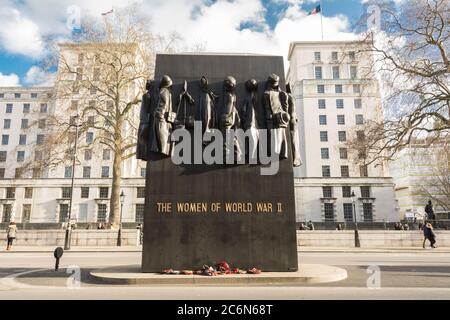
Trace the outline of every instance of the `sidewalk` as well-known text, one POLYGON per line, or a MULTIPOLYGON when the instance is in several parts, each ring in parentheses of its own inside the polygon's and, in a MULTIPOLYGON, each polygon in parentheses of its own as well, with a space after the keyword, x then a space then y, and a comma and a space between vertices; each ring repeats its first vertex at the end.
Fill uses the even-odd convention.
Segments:
MULTIPOLYGON (((435 249, 416 247, 389 247, 383 248, 379 247, 373 248, 336 247, 307 247, 301 246, 297 248, 300 253, 377 253, 430 253, 434 252, 439 253, 450 253, 450 247, 439 247, 435 249)), ((92 247, 80 247, 72 246, 71 250, 66 252, 78 253, 103 252, 101 253, 116 252, 142 252, 142 246, 124 246, 120 247, 114 246, 92 247)), ((51 247, 47 246, 43 247, 37 246, 15 246, 12 251, 5 251, 4 248, 0 249, 0 254, 27 253, 53 253, 56 247, 51 247)))

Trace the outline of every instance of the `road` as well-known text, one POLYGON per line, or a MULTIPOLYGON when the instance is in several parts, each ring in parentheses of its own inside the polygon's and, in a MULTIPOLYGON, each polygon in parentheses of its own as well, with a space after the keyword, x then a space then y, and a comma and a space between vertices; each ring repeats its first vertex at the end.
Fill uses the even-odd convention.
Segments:
POLYGON ((257 286, 223 286, 219 287, 205 286, 130 286, 108 285, 98 283, 89 276, 90 271, 98 268, 123 265, 135 265, 140 263, 140 254, 136 252, 66 252, 62 258, 59 272, 53 272, 54 260, 52 253, 0 252, 0 300, 11 299, 187 299, 312 299, 450 299, 450 253, 427 250, 413 253, 397 252, 367 252, 363 253, 333 252, 315 252, 299 253, 300 263, 333 265, 346 269, 349 275, 348 279, 338 282, 324 284, 257 286), (81 270, 81 282, 79 286, 71 282, 66 268, 73 266, 81 270), (370 270, 380 270, 380 273, 368 273, 368 266, 370 270))

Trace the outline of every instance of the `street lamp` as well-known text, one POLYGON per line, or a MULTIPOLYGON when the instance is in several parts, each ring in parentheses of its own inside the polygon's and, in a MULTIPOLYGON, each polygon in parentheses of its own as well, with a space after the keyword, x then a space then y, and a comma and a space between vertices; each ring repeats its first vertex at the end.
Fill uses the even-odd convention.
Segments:
POLYGON ((123 210, 123 206, 125 199, 125 195, 123 191, 122 191, 120 195, 121 210, 120 211, 120 222, 117 241, 117 246, 122 246, 122 222, 123 210))
POLYGON ((73 199, 74 183, 75 175, 76 157, 77 153, 78 143, 79 127, 82 126, 78 124, 79 117, 75 116, 68 127, 75 127, 75 136, 74 147, 72 155, 72 165, 71 186, 70 199, 68 217, 68 221, 66 229, 65 237, 64 250, 70 250, 71 246, 71 233, 72 229, 71 220, 72 209, 73 199))
POLYGON ((358 227, 357 221, 356 208, 356 196, 353 190, 352 189, 351 200, 352 198, 352 203, 354 218, 355 226, 354 233, 355 247, 360 247, 360 243, 358 227))

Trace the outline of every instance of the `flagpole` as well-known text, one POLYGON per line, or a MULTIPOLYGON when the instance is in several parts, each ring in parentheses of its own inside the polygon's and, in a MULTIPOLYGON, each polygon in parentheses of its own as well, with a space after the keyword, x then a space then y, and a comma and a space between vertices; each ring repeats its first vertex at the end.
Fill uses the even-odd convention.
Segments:
POLYGON ((321 23, 321 31, 322 41, 324 41, 323 23, 323 7, 322 0, 320 0, 320 7, 321 23))

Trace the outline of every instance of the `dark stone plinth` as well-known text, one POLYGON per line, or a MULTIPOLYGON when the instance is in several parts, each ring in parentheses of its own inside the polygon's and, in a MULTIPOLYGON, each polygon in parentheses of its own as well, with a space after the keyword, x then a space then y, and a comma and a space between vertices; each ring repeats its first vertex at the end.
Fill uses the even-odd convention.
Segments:
MULTIPOLYGON (((291 158, 281 161, 279 173, 273 176, 261 176, 259 166, 239 165, 241 166, 174 165, 169 157, 147 163, 147 192, 144 228, 144 241, 142 267, 143 272, 158 272, 166 268, 181 269, 199 269, 204 264, 212 265, 224 260, 234 266, 241 268, 257 267, 267 271, 293 271, 298 270, 296 235, 293 169, 291 158), (197 203, 250 203, 272 203, 275 211, 277 202, 283 204, 283 213, 224 213, 162 213, 156 211, 156 204, 161 202, 180 203, 190 202, 197 203)), ((269 56, 203 55, 157 55, 155 79, 159 79, 165 74, 170 75, 174 82, 173 92, 174 106, 184 80, 188 80, 188 89, 197 102, 200 94, 199 81, 202 76, 208 77, 211 89, 216 93, 222 95, 223 80, 230 75, 236 78, 238 84, 236 93, 239 107, 245 96, 244 84, 248 79, 255 78, 259 83, 258 102, 262 107, 262 96, 267 78, 273 72, 281 77, 280 88, 285 91, 284 69, 282 57, 269 56)), ((194 109, 186 112, 196 113, 194 109)))

